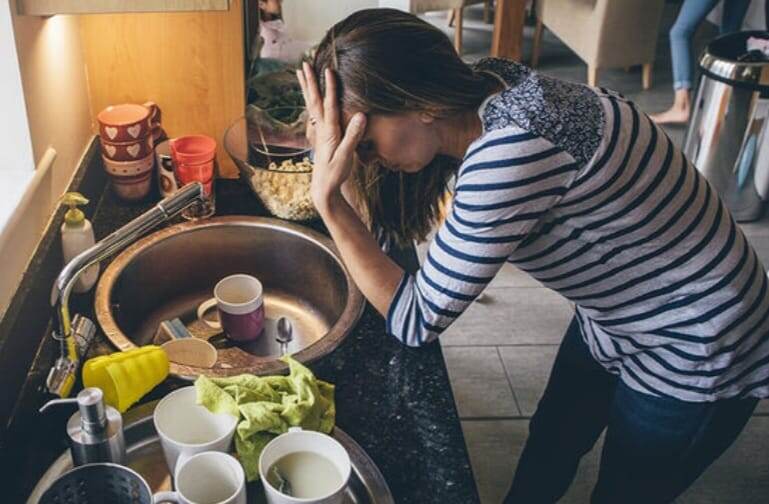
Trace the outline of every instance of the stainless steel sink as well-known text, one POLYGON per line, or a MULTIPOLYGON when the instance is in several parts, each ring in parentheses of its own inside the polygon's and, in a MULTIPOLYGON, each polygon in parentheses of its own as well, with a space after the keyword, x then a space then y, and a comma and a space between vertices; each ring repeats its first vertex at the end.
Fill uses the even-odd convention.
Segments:
POLYGON ((234 273, 246 273, 258 277, 265 287, 266 330, 257 342, 247 345, 235 345, 221 335, 209 339, 218 349, 218 363, 212 368, 199 368, 172 363, 170 373, 191 378, 200 374, 211 376, 228 376, 243 373, 268 374, 282 371, 286 367, 279 359, 279 345, 275 340, 275 321, 281 316, 287 316, 294 326, 294 339, 288 350, 301 362, 313 361, 329 353, 338 346, 360 317, 365 301, 348 274, 331 239, 304 227, 274 219, 243 216, 234 216, 172 226, 144 238, 120 254, 105 271, 98 283, 95 302, 98 321, 110 341, 122 350, 159 342, 155 336, 160 321, 179 317, 188 325, 195 336, 207 338, 212 334, 204 324, 195 321, 197 305, 210 297, 217 280, 234 273))

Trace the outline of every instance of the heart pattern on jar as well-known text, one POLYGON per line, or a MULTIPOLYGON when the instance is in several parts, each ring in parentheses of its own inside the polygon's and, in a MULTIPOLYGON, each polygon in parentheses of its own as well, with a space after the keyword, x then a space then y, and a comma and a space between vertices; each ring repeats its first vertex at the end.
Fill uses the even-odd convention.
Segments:
POLYGON ((113 140, 114 140, 118 133, 118 129, 114 127, 105 127, 105 131, 109 138, 113 140))
POLYGON ((141 148, 140 144, 132 144, 126 148, 126 150, 131 157, 136 158, 140 152, 141 148))
POLYGON ((116 149, 114 146, 110 145, 104 145, 104 149, 110 157, 114 157, 115 153, 116 153, 116 149))
POLYGON ((127 131, 130 136, 135 139, 138 138, 139 135, 141 131, 141 125, 139 124, 134 124, 136 125, 127 128, 127 131))

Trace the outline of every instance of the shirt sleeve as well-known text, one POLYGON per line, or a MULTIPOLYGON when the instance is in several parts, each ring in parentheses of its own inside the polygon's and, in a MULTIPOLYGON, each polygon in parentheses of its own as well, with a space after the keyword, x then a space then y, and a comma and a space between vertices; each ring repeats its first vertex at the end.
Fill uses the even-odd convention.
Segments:
POLYGON ((509 257, 548 211, 554 207, 572 184, 580 166, 570 155, 547 140, 518 128, 504 128, 485 135, 471 145, 459 170, 451 211, 439 229, 429 247, 427 256, 420 270, 414 275, 404 274, 393 298, 387 316, 387 331, 407 346, 420 346, 433 340, 455 320, 486 287, 509 257))

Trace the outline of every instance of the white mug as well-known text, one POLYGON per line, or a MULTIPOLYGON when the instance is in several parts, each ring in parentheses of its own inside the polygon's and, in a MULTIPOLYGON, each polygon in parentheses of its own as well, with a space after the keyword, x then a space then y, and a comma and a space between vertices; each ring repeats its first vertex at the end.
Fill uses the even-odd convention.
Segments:
POLYGON ((198 453, 211 451, 220 452, 229 452, 238 419, 226 413, 216 414, 212 413, 204 406, 196 404, 196 390, 194 386, 179 389, 169 394, 159 402, 154 412, 153 419, 170 472, 174 474, 181 457, 188 458, 198 453))
POLYGON ((175 477, 175 491, 169 492, 160 492, 154 495, 154 504, 168 502, 179 504, 247 504, 246 494, 245 475, 241 464, 233 457, 225 453, 215 452, 202 452, 180 461, 175 477))
POLYGON ((330 436, 319 432, 311 431, 305 431, 298 427, 291 427, 288 432, 280 435, 267 444, 260 455, 258 465, 260 477, 264 488, 268 504, 340 504, 344 502, 345 490, 348 484, 352 468, 349 455, 343 446, 330 436), (289 496, 280 492, 270 484, 266 476, 268 471, 276 461, 287 455, 296 452, 313 452, 330 461, 336 468, 342 477, 342 483, 335 489, 326 495, 310 498, 301 498, 289 496))

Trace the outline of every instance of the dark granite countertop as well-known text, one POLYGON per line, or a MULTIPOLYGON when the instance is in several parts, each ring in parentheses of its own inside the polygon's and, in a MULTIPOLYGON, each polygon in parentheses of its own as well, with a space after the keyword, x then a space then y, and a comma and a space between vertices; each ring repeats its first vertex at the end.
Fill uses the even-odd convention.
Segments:
MULTIPOLYGON (((337 424, 363 447, 379 467, 399 504, 440 502, 471 504, 479 501, 440 345, 436 343, 419 349, 406 348, 386 333, 384 319, 368 305, 360 322, 337 350, 310 366, 319 378, 336 384, 337 424)), ((43 416, 31 413, 47 398, 39 390, 54 350, 52 345, 42 344, 22 393, 28 397, 16 409, 15 428, 10 429, 15 439, 9 442, 7 448, 21 453, 6 453, 5 461, 17 460, 25 476, 15 483, 21 496, 29 490, 44 468, 64 449, 64 422, 70 411, 43 416), (22 415, 35 416, 26 422, 22 415)), ((92 219, 97 239, 104 236, 150 207, 159 198, 156 194, 143 203, 130 205, 120 202, 108 188, 103 195, 92 219)), ((217 185, 217 215, 266 215, 265 211, 245 185, 235 180, 221 180, 217 185)), ((93 293, 75 297, 71 304, 73 313, 93 314, 93 293)), ((146 397, 144 401, 155 399, 184 382, 170 379, 146 397)), ((394 254, 395 258, 407 269, 416 268, 416 257, 412 250, 394 254)), ((100 334, 90 353, 102 353, 113 350, 100 334)), ((320 221, 309 225, 325 233, 320 221)))

